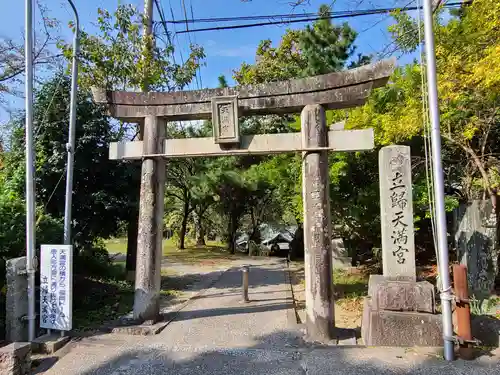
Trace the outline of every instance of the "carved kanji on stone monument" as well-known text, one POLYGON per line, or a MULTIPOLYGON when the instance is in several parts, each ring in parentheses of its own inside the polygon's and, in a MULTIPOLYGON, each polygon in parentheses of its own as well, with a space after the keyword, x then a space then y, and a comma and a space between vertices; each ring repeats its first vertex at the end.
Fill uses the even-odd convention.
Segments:
POLYGON ((416 278, 415 260, 413 214, 410 148, 407 146, 389 146, 381 149, 379 158, 380 178, 381 215, 382 235, 382 247, 383 269, 384 276, 391 277, 407 277, 412 279, 416 278))

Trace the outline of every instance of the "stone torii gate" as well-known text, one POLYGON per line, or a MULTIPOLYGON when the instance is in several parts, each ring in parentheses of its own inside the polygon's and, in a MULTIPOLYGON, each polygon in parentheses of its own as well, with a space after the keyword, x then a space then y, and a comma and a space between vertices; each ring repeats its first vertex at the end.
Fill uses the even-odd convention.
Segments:
POLYGON ((325 109, 350 108, 364 104, 372 89, 385 85, 395 66, 395 60, 384 60, 377 63, 350 70, 302 79, 231 88, 176 92, 150 92, 146 93, 93 90, 95 101, 107 104, 111 116, 127 122, 136 122, 144 126, 143 141, 112 143, 110 147, 110 159, 133 159, 142 160, 136 276, 135 285, 134 318, 140 321, 156 321, 159 316, 159 309, 165 178, 165 158, 174 158, 303 152, 303 182, 307 333, 310 338, 321 341, 328 341, 334 336, 334 306, 332 272, 331 225, 329 200, 328 151, 357 151, 374 149, 373 129, 327 131, 325 109), (301 133, 275 134, 240 136, 238 121, 240 116, 299 113, 301 112, 301 133), (198 120, 213 119, 214 138, 165 139, 165 121, 198 120))

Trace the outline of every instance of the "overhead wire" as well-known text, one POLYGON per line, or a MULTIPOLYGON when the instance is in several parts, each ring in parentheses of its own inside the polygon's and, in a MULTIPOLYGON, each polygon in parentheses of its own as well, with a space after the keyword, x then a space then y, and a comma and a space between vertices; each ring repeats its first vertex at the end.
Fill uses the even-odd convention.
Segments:
POLYGON ((164 27, 164 30, 166 34, 167 39, 170 45, 172 45, 172 42, 169 30, 168 29, 167 22, 165 19, 163 10, 161 6, 160 5, 158 0, 154 0, 157 10, 158 13, 161 20, 160 24, 161 23, 164 27))
MULTIPOLYGON (((279 19, 314 18, 319 16, 315 11, 311 13, 296 13, 263 15, 243 16, 222 17, 191 19, 186 22, 191 23, 213 23, 222 22, 245 21, 257 20, 274 19, 279 19)), ((355 12, 369 12, 386 13, 397 10, 413 10, 408 8, 408 4, 405 6, 382 8, 371 8, 357 11, 355 10, 347 10, 330 12, 330 15, 334 16, 339 15, 349 15, 355 12)), ((453 5, 457 6, 463 4, 472 3, 472 1, 448 2, 444 5, 453 5)), ((186 20, 169 20, 168 23, 175 24, 185 24, 186 20)), ((414 2, 416 0, 412 0, 410 3, 414 2)))
MULTIPOLYGON (((259 20, 274 19, 292 19, 297 18, 316 17, 319 15, 316 13, 300 13, 298 14, 283 14, 265 15, 247 16, 225 17, 208 18, 192 19, 188 20, 188 23, 213 23, 222 22, 245 21, 259 20)), ((166 22, 173 24, 182 24, 187 23, 183 20, 173 20, 166 22)), ((351 11, 340 11, 338 12, 332 12, 336 14, 339 13, 347 13, 351 11)))
MULTIPOLYGON (((392 16, 390 14, 377 21, 375 23, 368 27, 362 30, 358 33, 358 36, 374 28, 374 27, 387 20, 392 16)), ((417 0, 411 0, 403 6, 403 9, 407 7, 411 4, 417 0)))
MULTIPOLYGON (((65 78, 65 74, 60 74, 57 82, 48 105, 45 109, 42 117, 41 118, 41 123, 35 123, 36 127, 34 138, 36 139, 40 132, 47 118, 48 115, 56 96, 59 91, 61 84, 65 78)), ((65 171, 64 167, 59 178, 44 206, 46 210, 51 201, 59 186, 66 173, 66 169, 65 171)), ((35 12, 33 12, 33 24, 35 24, 35 12)), ((33 67, 33 75, 35 78, 35 64, 33 67)), ((40 5, 37 1, 38 8, 41 13, 40 5)), ((67 8, 64 5, 64 9, 70 14, 67 8)), ((59 66, 60 71, 62 71, 62 66, 59 66)), ((35 36, 35 30, 34 33, 35 36)))
MULTIPOLYGON (((182 30, 175 32, 178 34, 200 32, 206 31, 225 30, 246 28, 259 27, 283 24, 303 23, 327 19, 352 18, 357 17, 389 13, 396 11, 408 11, 422 9, 422 7, 414 6, 410 7, 376 8, 353 11, 346 11, 330 12, 328 16, 318 16, 316 13, 315 16, 309 16, 294 17, 297 15, 281 15, 253 16, 243 17, 244 18, 259 20, 257 19, 289 18, 276 21, 263 22, 221 26, 182 30)), ((225 18, 197 19, 190 23, 221 22, 232 22, 242 20, 242 17, 226 17, 225 18)), ((444 4, 443 7, 450 8, 456 7, 465 4, 472 3, 472 0, 460 2, 452 2, 444 4)), ((173 20, 166 22, 177 24, 181 22, 173 20)))
MULTIPOLYGON (((175 23, 173 27, 174 29, 174 38, 173 40, 174 44, 173 44, 175 47, 176 40, 178 44, 178 34, 175 27, 175 23)), ((172 19, 173 20, 175 20, 174 14, 171 2, 171 0, 169 0, 169 6, 172 19)), ((182 52, 182 50, 179 50, 179 57, 180 55, 182 65, 184 65, 184 60, 182 52)))
MULTIPOLYGON (((193 45, 191 37, 191 35, 189 32, 189 27, 187 10, 185 2, 185 0, 180 0, 181 10, 183 11, 184 15, 184 19, 186 27, 188 39, 191 48, 192 44, 193 45)), ((200 85, 198 75, 198 69, 196 69, 195 74, 195 78, 196 84, 198 89, 200 89, 200 85)))
MULTIPOLYGON (((200 85, 199 89, 201 89, 203 88, 203 84, 201 70, 201 66, 198 66, 199 77, 200 85)), ((193 9, 192 2, 190 4, 191 18, 194 19, 194 13, 193 9)), ((197 44, 196 38, 195 34, 193 37, 195 41, 195 44, 197 44)))

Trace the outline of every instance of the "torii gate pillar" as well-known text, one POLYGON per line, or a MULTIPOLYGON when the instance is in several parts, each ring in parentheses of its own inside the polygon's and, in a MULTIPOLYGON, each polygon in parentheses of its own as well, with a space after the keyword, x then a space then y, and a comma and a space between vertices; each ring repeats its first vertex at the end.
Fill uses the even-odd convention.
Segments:
MULTIPOLYGON (((159 317, 159 301, 161 282, 161 272, 163 225, 165 181, 165 159, 161 158, 145 157, 142 162, 139 216, 136 275, 135 284, 134 313, 134 319, 141 321, 157 321, 159 317)), ((165 119, 151 115, 145 117, 144 125, 143 148, 144 155, 162 154, 165 132, 165 119)))
MULTIPOLYGON (((333 279, 331 236, 332 238, 329 190, 329 179, 328 150, 313 152, 304 152, 302 171, 303 181, 302 186, 304 217, 305 281, 306 295, 306 326, 308 338, 314 341, 324 342, 334 338, 334 308, 333 279)), ((321 105, 308 105, 302 110, 301 119, 302 145, 305 149, 309 148, 328 147, 328 135, 325 111, 321 105)))

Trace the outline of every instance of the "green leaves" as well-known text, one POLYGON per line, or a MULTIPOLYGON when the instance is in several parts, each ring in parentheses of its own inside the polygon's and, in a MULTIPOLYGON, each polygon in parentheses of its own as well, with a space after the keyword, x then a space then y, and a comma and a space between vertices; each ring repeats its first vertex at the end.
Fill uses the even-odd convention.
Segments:
MULTIPOLYGON (((166 35, 144 36, 142 32, 144 21, 142 13, 134 6, 130 4, 120 4, 113 13, 101 8, 98 9, 97 25, 100 35, 92 35, 84 31, 80 34, 80 85, 85 88, 97 85, 108 89, 123 90, 137 90, 146 84, 151 90, 160 91, 169 91, 184 87, 190 83, 202 63, 205 56, 203 48, 192 44, 190 54, 182 65, 173 62, 174 48, 167 40, 166 35)), ((70 60, 72 47, 71 43, 59 46, 65 57, 70 60)))
MULTIPOLYGON (((240 84, 250 84, 286 80, 292 78, 317 75, 342 70, 355 51, 354 42, 358 34, 346 23, 339 26, 334 25, 330 19, 322 19, 302 30, 287 30, 280 42, 278 47, 273 47, 271 40, 262 40, 256 51, 256 64, 250 65, 245 63, 241 65, 239 69, 234 71, 234 79, 240 84)), ((358 60, 352 63, 357 66, 367 63, 371 59, 367 56, 358 56, 358 60)), ((321 5, 319 14, 330 14, 331 8, 327 5, 321 5)))
MULTIPOLYGON (((127 217, 129 204, 137 199, 138 192, 131 188, 133 181, 138 178, 134 165, 108 160, 108 150, 110 142, 118 140, 119 132, 113 126, 106 115, 103 107, 97 105, 91 100, 89 92, 83 90, 78 94, 73 207, 73 215, 74 223, 73 232, 75 243, 79 249, 91 246, 98 237, 108 237, 116 233, 120 221, 127 217)), ((66 168, 66 144, 68 137, 68 127, 70 92, 70 78, 60 73, 44 84, 36 94, 34 111, 36 160, 36 186, 37 202, 40 206, 37 218, 41 226, 48 220, 60 221, 63 217, 65 188, 64 179, 66 168)), ((10 143, 10 150, 6 156, 4 193, 14 196, 19 201, 24 195, 25 174, 24 169, 24 118, 22 114, 13 120, 14 131, 10 143)), ((49 229, 47 224, 44 230, 57 236, 57 243, 62 239, 62 232, 57 225, 49 229)))

